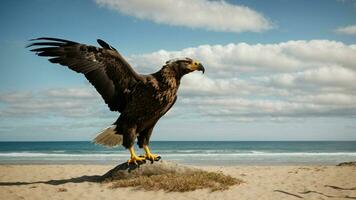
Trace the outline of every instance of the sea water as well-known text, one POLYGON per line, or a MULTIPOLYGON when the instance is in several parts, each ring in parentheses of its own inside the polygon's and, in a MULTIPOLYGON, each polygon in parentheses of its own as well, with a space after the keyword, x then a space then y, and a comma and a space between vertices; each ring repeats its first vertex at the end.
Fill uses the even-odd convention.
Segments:
MULTIPOLYGON (((161 155, 163 160, 169 160, 184 164, 201 165, 303 165, 312 165, 316 164, 333 165, 341 162, 352 161, 356 161, 356 141, 310 141, 306 142, 300 141, 270 141, 266 142, 258 141, 245 141, 241 142, 229 141, 153 141, 150 145, 152 152, 161 155)), ((108 148, 96 145, 90 142, 0 142, 0 164, 116 164, 124 162, 129 158, 129 152, 122 147, 108 148)), ((136 148, 139 155, 145 152, 136 148)))

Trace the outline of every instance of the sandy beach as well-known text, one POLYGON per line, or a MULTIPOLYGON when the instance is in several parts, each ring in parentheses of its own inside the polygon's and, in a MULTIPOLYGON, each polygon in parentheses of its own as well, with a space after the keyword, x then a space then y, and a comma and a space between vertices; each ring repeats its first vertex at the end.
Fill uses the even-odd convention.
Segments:
POLYGON ((134 188, 122 188, 110 189, 111 183, 101 183, 95 182, 96 178, 114 167, 113 165, 0 165, 0 199, 84 199, 88 200, 93 199, 156 199, 172 199, 176 200, 181 199, 280 199, 356 199, 356 167, 345 166, 256 166, 212 167, 204 166, 199 168, 210 171, 220 171, 244 181, 241 185, 231 187, 229 190, 223 191, 211 192, 208 190, 198 190, 191 192, 178 193, 178 192, 169 193, 162 191, 148 191, 138 190, 134 188))

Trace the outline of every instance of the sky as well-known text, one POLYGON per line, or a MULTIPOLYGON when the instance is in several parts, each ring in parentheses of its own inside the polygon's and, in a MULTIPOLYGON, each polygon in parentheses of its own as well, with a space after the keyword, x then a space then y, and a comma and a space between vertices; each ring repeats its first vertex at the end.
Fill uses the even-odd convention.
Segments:
POLYGON ((25 48, 30 39, 40 37, 57 37, 97 46, 96 39, 103 39, 118 50, 139 73, 148 74, 159 70, 167 60, 182 57, 189 57, 202 62, 207 72, 203 75, 197 72, 184 76, 179 90, 177 103, 156 125, 151 139, 156 141, 175 140, 215 140, 219 141, 232 140, 356 140, 356 0, 272 0, 268 1, 254 0, 239 1, 231 0, 219 1, 197 0, 80 0, 74 1, 62 0, 0 1, 0 141, 84 141, 91 140, 99 131, 113 123, 120 113, 110 112, 101 98, 83 75, 74 72, 62 66, 49 63, 46 59, 36 56, 25 48))

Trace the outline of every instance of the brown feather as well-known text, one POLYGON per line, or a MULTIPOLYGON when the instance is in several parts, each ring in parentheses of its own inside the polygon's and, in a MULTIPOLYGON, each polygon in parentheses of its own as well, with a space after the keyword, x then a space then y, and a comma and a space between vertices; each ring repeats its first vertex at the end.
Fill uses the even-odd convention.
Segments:
POLYGON ((46 37, 42 38, 31 40, 35 42, 27 46, 29 47, 39 47, 30 50, 37 53, 38 56, 53 57, 48 60, 53 63, 58 63, 67 66, 71 69, 86 76, 90 83, 92 83, 108 105, 110 110, 122 112, 126 105, 126 100, 130 94, 123 91, 131 91, 133 86, 140 80, 142 80, 142 76, 138 75, 116 50, 102 40, 99 43, 106 49, 77 43, 72 41, 55 38, 49 38, 46 37))

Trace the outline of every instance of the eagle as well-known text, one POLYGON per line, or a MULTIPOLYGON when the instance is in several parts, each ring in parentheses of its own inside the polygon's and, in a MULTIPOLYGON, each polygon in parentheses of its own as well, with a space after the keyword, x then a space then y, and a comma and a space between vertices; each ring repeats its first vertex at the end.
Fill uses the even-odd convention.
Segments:
POLYGON ((78 73, 84 74, 87 80, 92 84, 103 99, 111 111, 115 111, 120 113, 118 119, 109 127, 100 132, 93 141, 98 144, 112 147, 122 144, 130 153, 130 157, 127 164, 138 164, 150 160, 151 162, 158 161, 161 157, 152 153, 149 147, 150 139, 153 130, 158 120, 170 110, 177 100, 177 93, 182 76, 195 71, 205 71, 203 65, 199 62, 190 58, 180 58, 167 61, 160 70, 154 73, 146 75, 137 73, 116 49, 102 40, 98 39, 97 42, 101 47, 83 44, 72 41, 56 38, 42 37, 40 38, 32 39, 27 48, 31 47, 30 51, 34 52, 39 56, 48 57, 50 62, 66 66, 70 69, 78 73), (144 149, 146 155, 138 156, 135 152, 134 144, 137 138, 138 147, 144 149))

